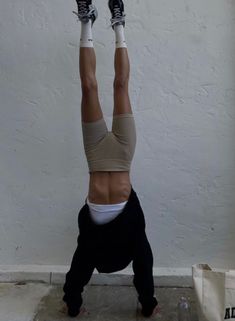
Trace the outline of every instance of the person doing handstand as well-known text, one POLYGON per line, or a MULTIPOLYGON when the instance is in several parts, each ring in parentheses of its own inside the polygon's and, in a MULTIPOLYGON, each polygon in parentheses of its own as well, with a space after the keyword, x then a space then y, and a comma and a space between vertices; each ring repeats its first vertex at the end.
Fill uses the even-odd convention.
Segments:
POLYGON ((63 300, 66 304, 68 314, 73 318, 80 313, 82 302, 82 294, 84 287, 89 281, 95 268, 102 273, 110 273, 122 270, 132 262, 134 275, 133 282, 138 294, 138 299, 142 307, 142 314, 148 317, 152 315, 156 309, 158 303, 154 295, 154 284, 152 271, 153 263, 153 257, 150 245, 146 236, 144 215, 136 193, 133 188, 130 179, 130 169, 136 145, 136 135, 135 124, 128 92, 128 86, 130 67, 127 48, 124 35, 125 17, 123 0, 109 0, 109 8, 111 12, 111 23, 115 33, 116 41, 116 47, 114 60, 115 72, 114 85, 114 103, 112 131, 108 131, 102 112, 98 96, 97 82, 95 74, 96 70, 96 60, 92 37, 92 27, 97 17, 97 11, 91 0, 76 0, 78 7, 77 15, 81 23, 80 56, 80 73, 82 93, 81 111, 82 115, 82 126, 84 147, 89 169, 89 189, 87 199, 78 216, 79 234, 77 241, 77 247, 72 259, 71 266, 66 276, 63 288, 64 293, 63 300))

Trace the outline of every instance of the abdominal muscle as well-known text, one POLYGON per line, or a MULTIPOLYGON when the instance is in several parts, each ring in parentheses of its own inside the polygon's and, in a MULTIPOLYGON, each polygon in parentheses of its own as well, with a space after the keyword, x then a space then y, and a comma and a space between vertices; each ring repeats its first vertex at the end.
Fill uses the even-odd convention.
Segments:
POLYGON ((100 204, 115 204, 123 202, 128 200, 131 190, 131 184, 130 179, 129 172, 95 172, 91 173, 90 172, 89 190, 88 194, 88 198, 91 203, 100 204))

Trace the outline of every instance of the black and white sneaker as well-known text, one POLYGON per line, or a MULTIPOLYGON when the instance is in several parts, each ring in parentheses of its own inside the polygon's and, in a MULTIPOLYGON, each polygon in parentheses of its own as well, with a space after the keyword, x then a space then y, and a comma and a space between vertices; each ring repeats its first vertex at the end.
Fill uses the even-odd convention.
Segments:
POLYGON ((114 28, 114 25, 121 25, 125 26, 125 17, 124 8, 124 4, 122 0, 109 0, 108 5, 112 15, 111 22, 112 28, 114 28))
POLYGON ((78 12, 73 11, 73 13, 77 15, 78 18, 81 22, 86 23, 91 19, 92 23, 93 24, 98 16, 98 13, 96 7, 92 4, 92 0, 76 0, 78 8, 78 12))

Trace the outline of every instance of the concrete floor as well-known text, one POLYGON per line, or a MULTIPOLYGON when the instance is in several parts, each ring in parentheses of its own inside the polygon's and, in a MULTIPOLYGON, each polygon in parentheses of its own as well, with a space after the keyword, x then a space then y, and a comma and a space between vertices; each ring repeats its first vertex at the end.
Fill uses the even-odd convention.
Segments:
MULTIPOLYGON (((61 299, 63 294, 61 285, 52 285, 37 283, 25 283, 0 283, 0 321, 66 321, 79 319, 69 317, 64 313, 60 311, 64 304, 61 299)), ((78 318, 82 321, 135 321, 147 320, 141 316, 135 289, 128 286, 88 286, 84 293, 84 306, 88 312, 78 318)), ((193 290, 188 288, 156 288, 156 295, 159 302, 161 313, 148 320, 165 321, 178 321, 177 316, 177 304, 181 296, 187 297, 191 304, 191 321, 197 321, 195 306, 195 298, 193 290)))

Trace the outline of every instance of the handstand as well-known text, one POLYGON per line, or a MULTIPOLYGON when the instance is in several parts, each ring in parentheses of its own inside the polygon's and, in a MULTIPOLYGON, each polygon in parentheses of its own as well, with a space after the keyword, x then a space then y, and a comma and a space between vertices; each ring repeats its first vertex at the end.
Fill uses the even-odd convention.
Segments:
POLYGON ((128 92, 128 86, 130 67, 124 32, 125 21, 124 6, 122 0, 109 0, 109 8, 111 12, 111 23, 115 32, 116 46, 114 61, 115 70, 114 89, 114 103, 112 131, 108 131, 103 116, 98 96, 97 82, 95 74, 96 68, 96 60, 92 37, 92 27, 97 17, 97 11, 91 0, 76 0, 78 7, 77 15, 81 23, 80 56, 80 73, 82 92, 82 101, 81 105, 83 137, 85 152, 87 158, 90 176, 88 197, 85 204, 80 211, 78 219, 79 228, 78 245, 73 257, 70 269, 66 275, 66 279, 63 289, 64 293, 63 300, 67 306, 68 315, 74 317, 79 314, 82 303, 82 294, 84 287, 89 281, 95 268, 100 272, 110 273, 124 269, 132 261, 134 276, 133 282, 136 288, 144 316, 151 316, 156 309, 158 303, 154 295, 154 285, 152 272, 153 262, 153 255, 145 231, 145 221, 143 212, 136 194, 131 185, 129 172, 135 149, 136 139, 135 125, 128 92))

